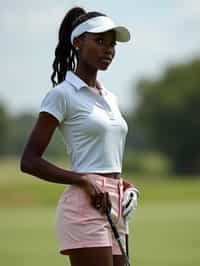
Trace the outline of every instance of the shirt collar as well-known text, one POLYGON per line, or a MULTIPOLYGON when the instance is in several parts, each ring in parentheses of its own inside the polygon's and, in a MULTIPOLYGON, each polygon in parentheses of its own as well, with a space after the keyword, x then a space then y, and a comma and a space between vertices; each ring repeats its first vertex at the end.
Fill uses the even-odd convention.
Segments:
MULTIPOLYGON (((67 81, 74 87, 75 87, 76 90, 80 90, 80 89, 85 87, 89 88, 89 86, 80 78, 72 71, 67 71, 65 79, 67 81)), ((107 94, 106 90, 102 84, 98 81, 97 82, 97 86, 101 91, 102 95, 106 95, 107 94)))

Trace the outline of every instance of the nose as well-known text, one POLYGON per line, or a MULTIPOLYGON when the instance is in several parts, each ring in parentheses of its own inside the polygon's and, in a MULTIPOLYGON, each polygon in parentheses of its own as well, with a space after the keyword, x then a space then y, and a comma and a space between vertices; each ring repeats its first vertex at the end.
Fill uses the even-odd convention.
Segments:
POLYGON ((105 50, 104 51, 107 56, 112 57, 114 56, 115 52, 115 50, 113 46, 111 45, 107 45, 106 47, 105 45, 105 50))
POLYGON ((114 48, 112 44, 106 44, 105 46, 107 50, 111 51, 115 49, 114 48))

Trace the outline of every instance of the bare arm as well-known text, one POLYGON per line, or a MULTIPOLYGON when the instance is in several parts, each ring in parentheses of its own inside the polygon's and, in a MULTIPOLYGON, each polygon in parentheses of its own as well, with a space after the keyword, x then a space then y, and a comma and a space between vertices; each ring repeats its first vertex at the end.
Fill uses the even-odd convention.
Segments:
POLYGON ((58 120, 48 113, 44 112, 41 112, 31 134, 21 159, 21 169, 22 171, 47 181, 56 183, 65 184, 71 184, 76 185, 82 187, 91 199, 91 204, 101 212, 104 213, 107 209, 111 207, 111 203, 109 197, 108 192, 104 192, 100 189, 92 182, 88 180, 87 175, 75 173, 70 171, 64 170, 50 163, 42 158, 43 153, 48 145, 55 130, 59 123, 58 120), (99 202, 101 203, 99 208, 99 202))
POLYGON ((34 127, 24 150, 21 160, 21 171, 25 172, 32 175, 47 181, 63 184, 75 184, 80 185, 82 181, 81 174, 75 173, 70 171, 64 170, 50 163, 42 158, 43 153, 48 145, 55 130, 59 123, 58 120, 48 113, 44 112, 41 112, 36 123, 35 127, 34 127))

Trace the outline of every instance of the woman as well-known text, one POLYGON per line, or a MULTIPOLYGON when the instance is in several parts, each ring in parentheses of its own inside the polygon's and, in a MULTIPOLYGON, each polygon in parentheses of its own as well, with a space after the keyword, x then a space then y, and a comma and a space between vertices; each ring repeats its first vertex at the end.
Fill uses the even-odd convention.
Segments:
POLYGON ((72 266, 98 265, 111 266, 122 266, 124 260, 117 244, 113 237, 105 212, 112 207, 112 215, 120 233, 124 238, 124 223, 122 211, 122 203, 124 190, 133 186, 123 180, 121 176, 121 168, 123 152, 127 130, 127 125, 120 113, 115 95, 103 87, 101 83, 97 81, 97 70, 106 70, 114 58, 116 41, 126 42, 131 38, 127 29, 123 27, 116 27, 109 17, 97 12, 87 12, 81 8, 77 7, 70 10, 64 18, 60 26, 58 44, 55 51, 55 59, 53 63, 53 73, 51 77, 54 88, 47 93, 42 102, 38 119, 25 148, 21 161, 21 170, 25 172, 51 182, 72 185, 62 195, 58 203, 56 219, 56 229, 60 245, 61 254, 69 255, 72 266), (65 140, 71 163, 71 170, 67 171, 49 163, 42 156, 54 132, 57 126, 65 140))

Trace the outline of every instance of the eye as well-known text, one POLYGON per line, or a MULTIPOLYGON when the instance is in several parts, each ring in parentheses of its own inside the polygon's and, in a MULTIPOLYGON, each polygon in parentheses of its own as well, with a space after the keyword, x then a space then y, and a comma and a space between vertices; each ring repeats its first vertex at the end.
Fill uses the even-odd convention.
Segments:
POLYGON ((102 45, 103 43, 103 38, 99 38, 96 40, 98 44, 102 45))

